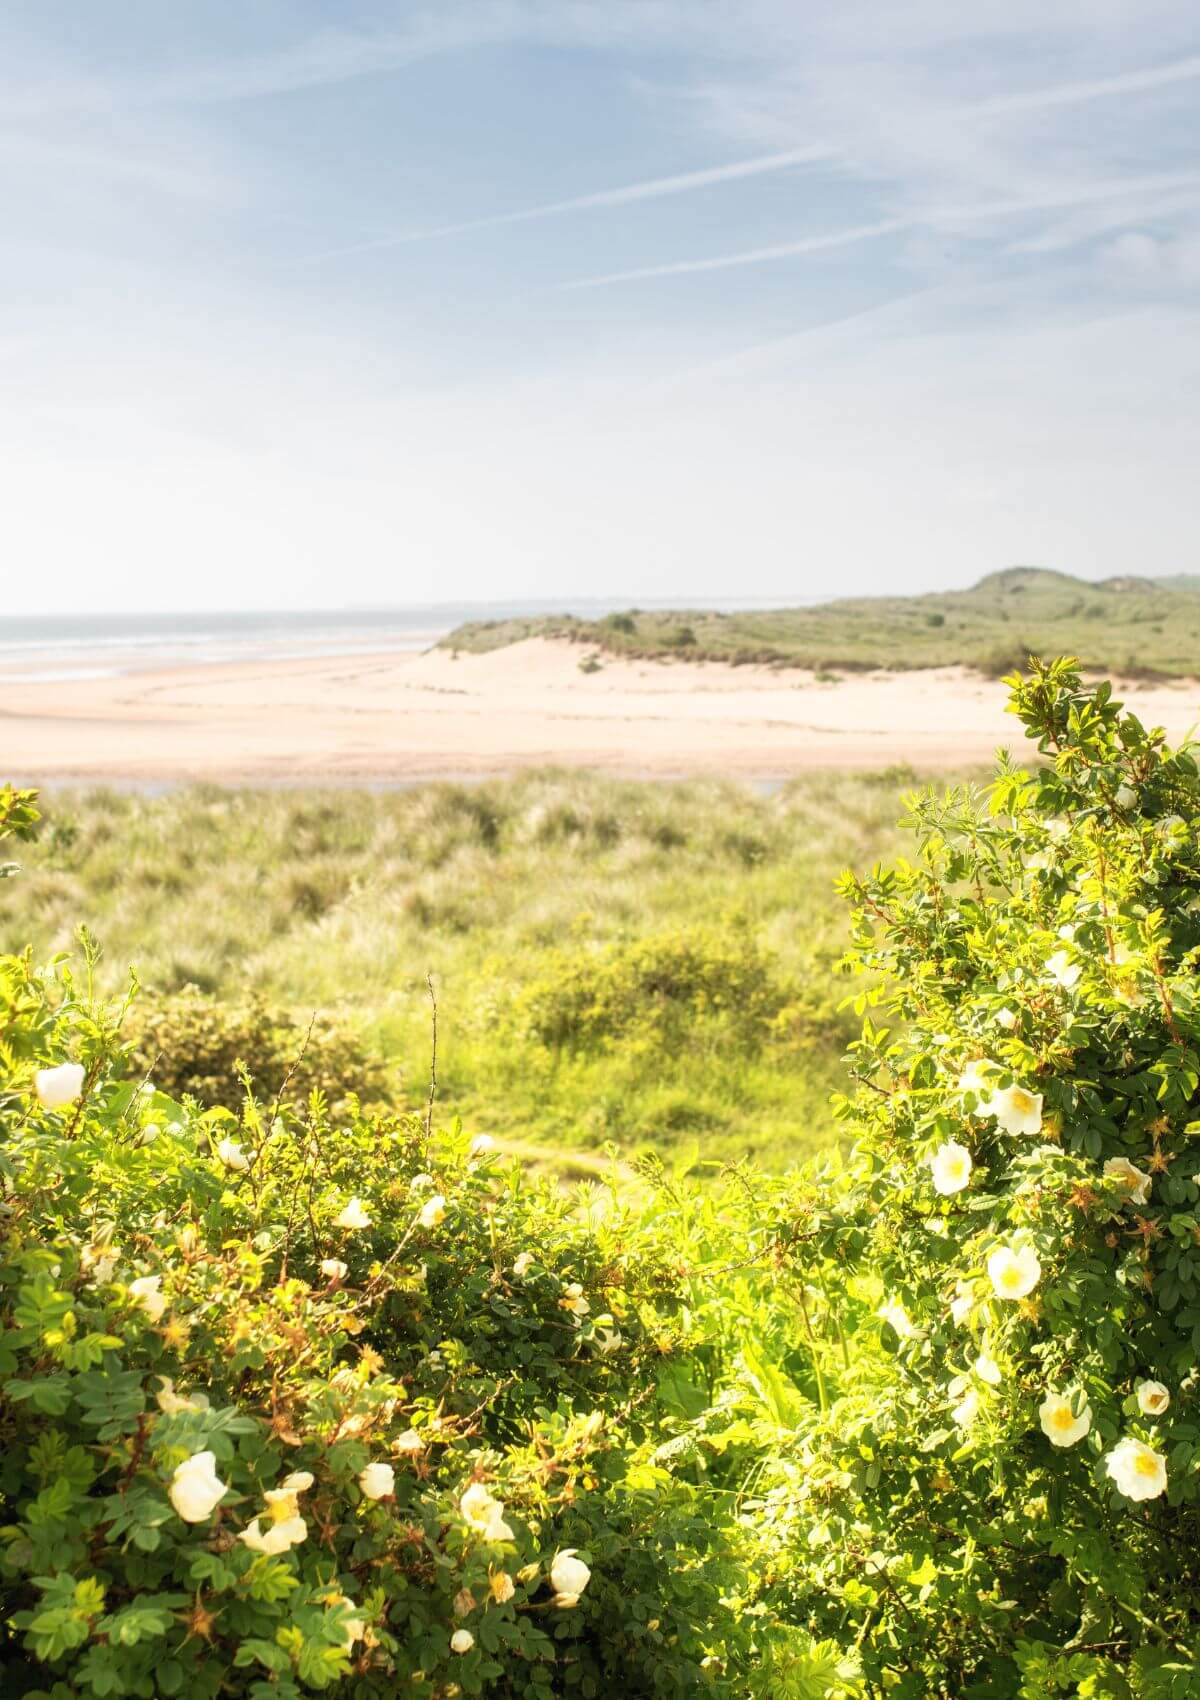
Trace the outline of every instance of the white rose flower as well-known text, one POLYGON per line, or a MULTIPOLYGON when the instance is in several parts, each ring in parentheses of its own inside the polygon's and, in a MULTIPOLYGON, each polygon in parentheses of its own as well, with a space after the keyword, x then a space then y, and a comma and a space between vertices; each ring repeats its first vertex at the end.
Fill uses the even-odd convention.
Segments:
POLYGON ((513 1273, 518 1277, 523 1277, 528 1271, 535 1261, 533 1254, 527 1250, 518 1255, 513 1264, 513 1273))
POLYGON ((473 1634, 464 1628, 460 1628, 454 1632, 450 1639, 451 1650, 456 1654, 462 1655, 470 1651, 475 1644, 473 1634))
POLYGON ((215 1455, 208 1449, 193 1455, 174 1470, 168 1492, 168 1497, 177 1514, 186 1522, 195 1523, 205 1521, 228 1490, 227 1485, 220 1480, 215 1471, 215 1455))
POLYGON ((410 1427, 400 1435, 393 1443, 392 1449, 396 1454, 406 1456, 415 1456, 424 1451, 425 1443, 418 1431, 410 1427))
POLYGON ((286 1477, 281 1485, 281 1491, 293 1494, 309 1491, 314 1484, 314 1477, 310 1471, 292 1472, 286 1477))
POLYGON ((504 1507, 481 1482, 475 1482, 468 1487, 460 1498, 459 1509, 465 1521, 489 1542, 509 1541, 515 1538, 512 1530, 504 1519, 504 1507))
POLYGON ((1017 1014, 1011 1009, 1006 1006, 995 1012, 995 1020, 998 1026, 1007 1031, 1013 1030, 1017 1023, 1017 1014))
POLYGON ((160 1319, 167 1307, 167 1300, 161 1291, 162 1275, 140 1277, 131 1282, 128 1289, 130 1295, 153 1323, 160 1319))
POLYGON ((1046 972, 1063 990, 1070 990, 1078 981, 1082 974, 1082 966, 1072 961, 1070 954, 1067 950, 1060 950, 1052 955, 1046 962, 1046 972))
MULTIPOLYGON (((968 1387, 951 1413, 952 1419, 957 1426, 965 1429, 971 1426, 978 1414, 979 1406, 979 1396, 976 1388, 968 1387)), ((962 1378, 957 1378, 950 1385, 951 1396, 956 1397, 961 1389, 962 1378)))
POLYGON ((1057 930, 1057 936, 1064 941, 1069 943, 1074 941, 1077 929, 1075 924, 1067 922, 1061 925, 1057 930))
POLYGON ((99 1244, 85 1246, 80 1253, 80 1270, 88 1274, 94 1284, 103 1285, 110 1282, 119 1261, 119 1251, 115 1246, 99 1244))
MULTIPOLYGON (((356 1642, 364 1638, 366 1633, 366 1619, 360 1615, 351 1615, 345 1619, 343 1627, 344 1633, 344 1643, 347 1650, 351 1650, 356 1642)), ((356 1609, 356 1603, 344 1594, 328 1602, 335 1607, 339 1607, 354 1613, 356 1609)))
POLYGON ((419 1173, 410 1180, 409 1187, 411 1192, 422 1192, 433 1188, 436 1184, 432 1175, 425 1173, 419 1173))
POLYGON ((83 1066, 76 1063, 66 1063, 53 1067, 37 1070, 34 1081, 36 1094, 43 1107, 50 1109, 62 1108, 78 1100, 82 1092, 85 1073, 83 1066))
POLYGON ((883 1302, 876 1314, 891 1326, 899 1338, 904 1339, 913 1337, 917 1331, 902 1303, 896 1299, 883 1302))
POLYGON ((1000 1128, 1008 1134, 1016 1136, 1035 1136, 1041 1131, 1043 1123, 1043 1095, 1032 1093, 1016 1084, 993 1094, 986 1107, 986 1113, 994 1115, 1000 1128))
POLYGON ((573 1607, 587 1587, 591 1576, 590 1567, 577 1556, 577 1549, 565 1549, 557 1552, 550 1567, 550 1582, 556 1593, 555 1604, 561 1607, 573 1607))
POLYGON ((203 1394, 190 1395, 176 1393, 173 1382, 170 1378, 160 1377, 161 1385, 155 1396, 160 1410, 167 1415, 174 1415, 182 1413, 197 1413, 209 1408, 209 1398, 203 1394))
POLYGON ((950 1305, 950 1312, 952 1320, 956 1326, 961 1327, 965 1325, 975 1305, 975 1296, 970 1286, 960 1282, 956 1285, 955 1294, 950 1305))
POLYGON ((320 1273, 330 1280, 344 1280, 348 1272, 348 1265, 343 1261, 336 1258, 325 1258, 320 1265, 320 1273))
POLYGON ((489 1582, 489 1588, 493 1601, 498 1604, 503 1604, 512 1599, 515 1593, 515 1584, 511 1576, 505 1571, 490 1573, 489 1582))
POLYGON ((565 1291, 565 1296, 559 1300, 560 1307, 577 1316, 587 1315, 590 1310, 590 1303, 583 1295, 582 1285, 576 1281, 567 1285, 565 1291))
POLYGON ((1148 1202, 1153 1177, 1138 1168, 1127 1157, 1119 1156, 1106 1160, 1103 1170, 1105 1177, 1116 1180, 1129 1203, 1143 1205, 1148 1202))
POLYGON ((1026 1245, 1009 1245, 998 1247, 987 1259, 987 1273, 997 1297, 1007 1300, 1019 1300, 1028 1295, 1037 1285, 1041 1275, 1040 1261, 1032 1248, 1026 1245))
POLYGON ((1121 1493, 1130 1500, 1142 1501, 1158 1497, 1165 1492, 1167 1485, 1166 1460, 1162 1455, 1141 1441, 1128 1436, 1118 1443, 1105 1457, 1105 1469, 1121 1493))
POLYGON ((977 1102, 972 1114, 983 1115, 990 1113, 983 1107, 992 1092, 990 1076, 998 1071, 998 1065, 985 1059, 975 1059, 967 1064, 958 1080, 958 1092, 963 1095, 973 1094, 977 1102))
POLYGON ((237 1538, 252 1551, 273 1556, 285 1552, 304 1541, 307 1536, 307 1526, 303 1518, 297 1514, 269 1524, 265 1531, 261 1527, 261 1520, 256 1516, 245 1529, 239 1532, 237 1538))
POLYGON ((1054 867, 1054 857, 1050 849, 1044 849, 1027 855, 1023 859, 1023 864, 1026 869, 1032 871, 1046 871, 1054 867))
POLYGON ((972 1367, 975 1375, 986 1384, 993 1387, 999 1386, 1003 1378, 1001 1368, 991 1356, 985 1352, 980 1354, 976 1359, 972 1367))
POLYGON ((496 1147, 496 1141, 491 1135, 484 1133, 476 1136, 472 1139, 469 1150, 469 1155, 474 1158, 485 1156, 495 1151, 496 1147))
MULTIPOLYGON (((298 1500, 299 1489, 291 1488, 285 1483, 279 1487, 265 1492, 264 1497, 271 1520, 276 1523, 281 1523, 299 1514, 298 1500)), ((312 1477, 308 1477, 310 1485, 312 1477)))
POLYGON ((216 1154, 220 1162, 226 1167, 239 1172, 247 1170, 250 1165, 250 1160, 237 1140, 227 1137, 221 1140, 216 1149, 216 1154))
POLYGON ((1075 1407, 1077 1396, 1050 1392, 1039 1406, 1039 1421, 1043 1432, 1054 1446, 1064 1448, 1074 1445, 1090 1431, 1093 1415, 1085 1398, 1077 1411, 1075 1407))
POLYGON ((446 1201, 443 1195, 434 1194, 424 1204, 419 1214, 419 1221, 421 1226, 428 1229, 438 1226, 446 1219, 446 1201))
POLYGON ((371 1462, 357 1476, 359 1487, 366 1498, 374 1500, 390 1496, 394 1493, 394 1471, 391 1465, 380 1462, 371 1462))
POLYGON ((594 1337, 602 1355, 609 1355, 619 1350, 624 1341, 619 1329, 614 1327, 610 1329, 597 1328, 594 1337))
POLYGON ((1136 1396, 1139 1409, 1143 1414, 1156 1417, 1166 1412, 1170 1403, 1170 1392, 1163 1383, 1153 1380, 1146 1380, 1137 1385, 1136 1396))
POLYGON ((345 1206, 335 1220, 335 1226, 351 1230, 362 1230, 371 1226, 371 1219, 359 1197, 352 1197, 345 1206))
POLYGON ((939 1195, 948 1196, 959 1192, 968 1186, 973 1166, 971 1154, 966 1147, 955 1141, 948 1141, 941 1146, 932 1159, 931 1168, 934 1189, 939 1195))
POLYGON ((1060 842, 1069 835, 1071 828, 1070 821, 1062 817, 1050 817, 1044 823, 1048 835, 1054 842, 1060 842))
POLYGON ((1137 794, 1133 787, 1126 783, 1122 783, 1118 788, 1115 795, 1116 804, 1123 809, 1130 810, 1137 804, 1137 794))

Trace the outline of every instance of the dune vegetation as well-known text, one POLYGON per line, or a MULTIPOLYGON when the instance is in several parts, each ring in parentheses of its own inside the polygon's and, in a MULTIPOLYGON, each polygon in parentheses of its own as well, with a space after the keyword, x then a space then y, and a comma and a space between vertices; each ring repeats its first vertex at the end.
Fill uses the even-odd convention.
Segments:
POLYGON ((630 610, 593 620, 543 616, 465 624, 441 641, 455 651, 487 651, 536 635, 563 637, 584 646, 584 665, 603 664, 604 655, 803 667, 827 673, 963 665, 997 678, 1025 665, 1028 654, 1073 654, 1087 670, 1131 677, 1195 677, 1200 651, 1200 595, 1188 577, 1158 580, 1131 575, 1094 583, 1042 568, 1017 567, 990 574, 967 591, 834 600, 814 606, 723 613, 710 610, 630 610))
MULTIPOLYGON (((844 953, 858 1030, 833 1107, 843 1144, 772 1178, 741 1163, 715 1176, 679 1150, 567 1187, 439 1110, 391 1108, 359 1035, 325 1031, 306 1088, 207 1104, 186 1088, 188 1034, 213 1047, 203 1007, 154 1030, 155 993, 118 985, 83 928, 69 956, 0 955, 0 1692, 14 1700, 296 1700, 321 1691, 335 1700, 604 1700, 1055 1700, 1186 1700, 1200 1691, 1200 1180, 1193 1141, 1200 1126, 1200 768, 1058 662, 1011 684, 1040 763, 913 800, 904 855, 840 879, 849 924, 844 953), (136 1054, 150 1027, 161 1047, 148 1067, 136 1054)), ((690 1026, 729 1050, 779 1016, 779 975, 736 923, 670 957, 685 1004, 625 1020, 648 981, 636 942, 580 983, 569 951, 511 1000, 533 1042, 685 1043, 690 1026)), ((32 793, 0 792, 0 828, 32 862, 52 834, 32 793)), ((286 1051, 295 1030, 248 1007, 237 1012, 239 1039, 286 1051)), ((293 962, 320 949, 320 933, 287 942, 293 962)), ((25 877, 2 866, 8 916, 25 877)))
POLYGON ((430 1077, 432 979, 438 1014, 438 1095, 442 1109, 521 1148, 536 1146, 577 1165, 612 1141, 627 1155, 696 1145, 713 1160, 750 1155, 776 1169, 830 1140, 829 1099, 855 1022, 834 967, 847 942, 847 919, 833 887, 846 866, 867 866, 899 847, 903 795, 915 776, 894 771, 873 776, 810 776, 766 797, 738 785, 699 781, 667 786, 556 772, 472 786, 437 784, 392 793, 183 790, 158 796, 62 791, 42 797, 39 833, 24 849, 22 881, 0 891, 0 927, 44 955, 67 947, 81 921, 104 943, 100 984, 115 990, 132 965, 148 994, 133 1018, 146 1065, 158 1053, 189 1058, 187 1076, 170 1075, 168 1086, 236 1105, 242 1095, 233 1063, 245 1061, 261 1091, 274 1092, 318 1012, 295 1087, 354 1081, 363 1095, 410 1111, 425 1105, 430 1077))

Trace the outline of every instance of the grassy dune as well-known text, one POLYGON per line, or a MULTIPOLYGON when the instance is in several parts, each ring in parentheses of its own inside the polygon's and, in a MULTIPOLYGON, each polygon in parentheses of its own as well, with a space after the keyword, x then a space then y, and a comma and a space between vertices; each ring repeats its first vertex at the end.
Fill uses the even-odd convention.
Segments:
POLYGON ((564 616, 471 623, 444 638, 444 646, 461 651, 488 651, 533 635, 564 636, 585 646, 590 654, 791 665, 831 672, 877 668, 900 669, 963 664, 995 677, 1024 666, 1028 655, 1074 654, 1088 669, 1134 676, 1194 677, 1200 665, 1200 596, 1189 579, 1157 581, 1129 576, 1096 584, 1042 569, 1016 568, 990 575, 968 591, 919 596, 848 599, 813 607, 732 613, 634 610, 593 621, 564 616))
POLYGON ((389 1094, 407 1106, 423 1103, 428 1087, 431 1019, 425 974, 432 971, 439 1005, 439 1085, 443 1107, 512 1141, 584 1152, 614 1140, 624 1152, 696 1141, 713 1157, 751 1152, 776 1167, 828 1138, 827 1098, 852 1021, 836 1009, 845 988, 833 974, 845 926, 831 883, 845 865, 863 866, 898 849, 901 794, 913 777, 893 772, 877 776, 812 776, 768 798, 724 783, 649 784, 551 772, 472 787, 438 784, 398 793, 186 790, 155 798, 103 792, 49 794, 39 840, 22 848, 23 878, 0 884, 0 921, 6 937, 32 940, 36 952, 68 946, 74 926, 85 921, 102 940, 111 985, 133 964, 146 987, 163 994, 192 983, 225 1001, 254 990, 303 1020, 313 1008, 345 1017, 385 1059, 389 1094))

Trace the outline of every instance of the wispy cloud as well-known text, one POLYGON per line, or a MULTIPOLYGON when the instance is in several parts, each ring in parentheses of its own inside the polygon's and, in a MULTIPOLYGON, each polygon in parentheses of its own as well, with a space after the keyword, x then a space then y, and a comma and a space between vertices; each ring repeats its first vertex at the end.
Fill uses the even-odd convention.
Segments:
POLYGON ((1200 78, 1200 56, 1190 56, 1167 64, 1132 71, 1113 76, 996 96, 962 108, 964 115, 977 117, 1053 108, 1138 93, 1200 78))
POLYGON ((659 177, 518 210, 438 226, 395 233, 326 250, 314 257, 318 259, 332 258, 507 225, 536 221, 585 210, 606 208, 695 192, 714 186, 832 160, 838 151, 826 146, 814 145, 771 153, 701 170, 659 177))
POLYGON ((1200 172, 1162 174, 1152 177, 1089 183, 1068 188, 1052 188, 1041 194, 994 200, 980 204, 927 208, 904 217, 887 219, 781 243, 712 256, 629 269, 572 280, 562 286, 567 289, 583 289, 754 265, 849 246, 905 231, 923 228, 953 230, 966 226, 991 224, 1032 212, 1057 210, 1116 200, 1127 206, 1139 197, 1165 190, 1200 190, 1200 172))
POLYGON ((709 272, 757 264, 855 244, 898 232, 911 226, 912 220, 889 219, 782 243, 763 246, 720 255, 618 271, 569 281, 563 287, 567 289, 589 289, 603 286, 692 273, 709 272))

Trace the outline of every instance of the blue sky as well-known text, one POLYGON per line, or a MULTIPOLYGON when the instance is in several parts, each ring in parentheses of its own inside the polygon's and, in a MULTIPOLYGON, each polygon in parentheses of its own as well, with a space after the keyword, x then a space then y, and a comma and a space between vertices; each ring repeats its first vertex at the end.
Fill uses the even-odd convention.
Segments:
POLYGON ((1200 15, 1180 0, 1007 0, 839 0, 439 0, 439 4, 234 0, 170 7, 148 0, 8 0, 0 20, 0 471, 8 608, 282 606, 568 594, 803 596, 957 585, 1018 560, 1082 573, 1197 570, 1195 465, 1200 444, 1200 15))

